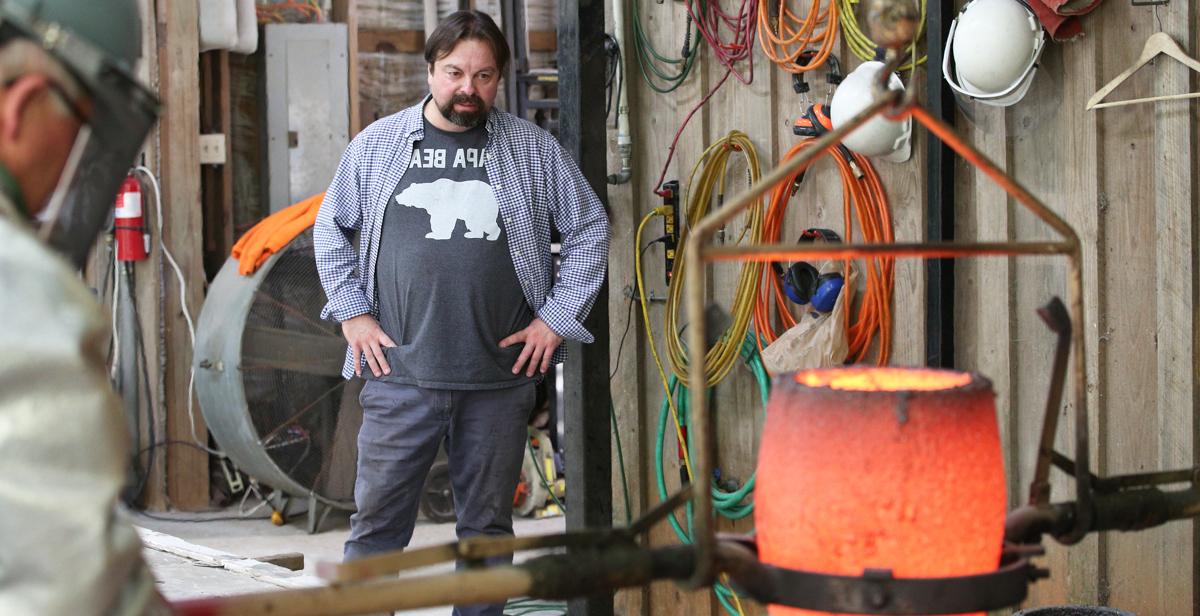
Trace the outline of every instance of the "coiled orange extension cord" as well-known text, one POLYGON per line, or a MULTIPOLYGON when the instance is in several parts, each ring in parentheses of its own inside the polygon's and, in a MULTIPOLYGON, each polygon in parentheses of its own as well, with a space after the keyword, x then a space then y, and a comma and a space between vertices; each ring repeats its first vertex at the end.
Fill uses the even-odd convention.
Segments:
MULTIPOLYGON (((877 365, 886 365, 890 355, 893 320, 891 305, 894 287, 894 257, 866 259, 865 290, 856 309, 848 307, 846 314, 848 361, 854 363, 863 361, 874 339, 878 339, 877 365)), ((853 163, 835 148, 825 153, 838 164, 843 186, 844 241, 853 242, 853 223, 856 216, 863 241, 870 243, 885 243, 894 241, 893 225, 887 198, 876 171, 865 157, 851 152, 853 163)), ((773 300, 783 332, 796 325, 796 321, 788 309, 789 301, 783 292, 782 284, 771 268, 764 267, 754 311, 754 325, 760 349, 778 338, 776 331, 772 325, 770 308, 773 300)), ((776 243, 780 241, 783 220, 797 177, 811 167, 811 163, 785 179, 773 189, 763 224, 763 243, 776 243)), ((810 137, 793 146, 785 155, 784 161, 794 157, 814 142, 810 137)), ((852 262, 846 260, 843 271, 848 281, 852 262)))
POLYGON ((758 38, 765 55, 784 70, 790 73, 802 73, 817 69, 824 64, 833 50, 838 30, 838 2, 830 1, 825 11, 821 10, 821 0, 812 0, 808 11, 803 19, 790 11, 785 0, 760 0, 758 7, 758 38))

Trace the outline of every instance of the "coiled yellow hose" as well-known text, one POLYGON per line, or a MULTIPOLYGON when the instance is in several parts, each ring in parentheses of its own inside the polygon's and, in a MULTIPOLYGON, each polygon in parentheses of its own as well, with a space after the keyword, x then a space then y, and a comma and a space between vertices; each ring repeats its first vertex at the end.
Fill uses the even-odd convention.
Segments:
MULTIPOLYGON (((690 173, 685 193, 686 211, 684 217, 687 223, 681 230, 680 248, 669 287, 666 309, 667 330, 665 335, 673 370, 681 382, 689 388, 714 386, 725 378, 739 359, 742 343, 748 329, 757 295, 762 263, 746 262, 742 265, 731 308, 732 323, 722 334, 714 346, 707 350, 703 382, 697 383, 690 377, 687 361, 687 352, 681 336, 679 318, 683 303, 683 285, 687 263, 685 246, 690 237, 686 232, 701 220, 714 202, 714 189, 718 207, 723 202, 730 163, 737 152, 746 160, 748 186, 758 182, 760 175, 759 155, 746 133, 735 130, 706 149, 690 173)), ((764 209, 761 197, 744 214, 745 228, 733 244, 745 243, 761 244, 764 209)))
MULTIPOLYGON (((854 10, 860 0, 837 0, 839 7, 838 16, 841 26, 843 37, 851 51, 861 60, 870 60, 875 57, 877 45, 860 27, 854 10)), ((922 55, 917 59, 917 41, 921 38, 925 26, 926 12, 926 0, 920 0, 920 19, 917 32, 912 42, 910 58, 916 58, 915 62, 911 60, 898 69, 902 71, 909 71, 926 62, 926 55, 922 55)))

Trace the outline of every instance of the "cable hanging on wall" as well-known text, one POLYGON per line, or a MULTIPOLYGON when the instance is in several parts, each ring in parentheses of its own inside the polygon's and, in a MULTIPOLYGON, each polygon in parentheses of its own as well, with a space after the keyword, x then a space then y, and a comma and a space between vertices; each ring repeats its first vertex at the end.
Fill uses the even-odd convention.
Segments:
POLYGON ((691 72, 697 53, 697 49, 694 42, 697 37, 690 13, 687 17, 687 21, 680 57, 672 57, 665 55, 654 46, 642 23, 640 0, 631 0, 633 20, 635 54, 644 80, 650 88, 659 93, 669 93, 677 89, 686 79, 691 72))
MULTIPOLYGON (((655 476, 659 499, 668 499, 664 456, 668 418, 674 416, 676 420, 675 433, 690 439, 691 418, 688 409, 689 390, 673 375, 667 384, 668 394, 660 405, 655 444, 655 476), (672 408, 678 409, 678 413, 671 413, 672 408)), ((716 513, 729 520, 740 520, 752 515, 754 508, 753 497, 756 481, 756 473, 752 473, 744 483, 728 485, 725 477, 714 476, 709 483, 716 513)), ((770 379, 754 342, 753 335, 748 333, 744 339, 739 352, 746 367, 754 377, 764 413, 770 391, 770 379)), ((742 614, 739 595, 728 584, 728 580, 713 585, 714 592, 726 613, 733 615, 742 614)), ((692 523, 693 511, 690 502, 685 509, 686 529, 673 512, 667 514, 667 520, 680 541, 686 544, 692 543, 692 523)), ((682 458, 681 481, 692 482, 690 467, 690 440, 678 448, 678 455, 682 458)))
POLYGON ((255 8, 259 23, 286 23, 293 20, 292 14, 301 15, 300 20, 317 23, 326 21, 326 17, 320 3, 315 0, 275 0, 274 2, 262 3, 257 4, 255 8))
MULTIPOLYGON (((697 381, 688 371, 687 352, 681 337, 680 312, 682 308, 684 272, 688 264, 684 247, 688 240, 687 229, 698 222, 714 204, 722 204, 726 191, 726 184, 734 152, 740 153, 745 161, 747 178, 751 185, 759 180, 760 172, 757 150, 745 132, 734 130, 704 151, 690 173, 685 195, 686 209, 678 254, 672 279, 668 289, 666 334, 668 350, 674 372, 686 386, 697 387, 697 381)), ((715 385, 725 378, 738 359, 742 338, 749 329, 762 263, 748 262, 741 267, 730 310, 732 318, 729 326, 707 353, 707 367, 699 386, 715 385)), ((728 244, 761 243, 763 210, 761 200, 745 215, 743 227, 736 238, 725 240, 728 244)))
MULTIPOLYGON (((648 344, 658 372, 664 395, 659 417, 656 444, 656 469, 660 498, 667 499, 665 483, 663 455, 668 417, 672 420, 677 447, 681 482, 692 483, 694 479, 691 463, 691 445, 688 439, 688 390, 676 375, 668 376, 658 352, 653 329, 651 325, 641 257, 651 242, 635 254, 635 275, 640 306, 648 344)), ((755 480, 753 474, 744 484, 728 489, 714 479, 709 482, 713 497, 719 504, 718 513, 732 520, 742 519, 753 511, 752 495, 755 480)), ((747 332, 741 342, 739 354, 756 379, 765 409, 770 382, 751 334, 747 332)), ((732 616, 740 616, 744 614, 738 594, 729 586, 727 577, 722 575, 722 583, 714 583, 714 591, 722 607, 732 616)), ((691 543, 692 512, 689 504, 686 519, 688 530, 684 529, 673 513, 667 518, 681 542, 691 543)), ((635 233, 635 245, 642 245, 643 232, 653 217, 669 215, 669 206, 660 206, 643 217, 635 233)), ((624 483, 624 466, 622 460, 621 469, 624 483)))
POLYGON ((786 0, 763 0, 758 7, 758 39, 765 55, 781 68, 790 73, 803 73, 822 67, 832 52, 836 40, 839 8, 838 2, 830 1, 823 11, 820 0, 810 0, 808 12, 801 16, 791 11, 786 0))
MULTIPOLYGON (((859 0, 836 0, 839 6, 838 15, 844 39, 851 52, 860 59, 865 61, 875 59, 878 46, 860 26, 854 10, 855 5, 859 4, 859 0)), ((920 19, 917 25, 917 31, 911 43, 909 62, 900 66, 898 70, 903 71, 911 71, 917 66, 924 64, 927 58, 925 54, 917 56, 917 42, 923 37, 926 15, 926 0, 919 0, 920 19)))
POLYGON ((755 16, 759 5, 759 0, 741 0, 741 5, 736 13, 727 13, 719 4, 717 0, 684 0, 689 16, 696 24, 700 34, 711 49, 718 63, 729 71, 744 84, 753 82, 753 44, 756 26, 755 16), (737 65, 742 62, 747 62, 744 72, 738 70, 737 65))

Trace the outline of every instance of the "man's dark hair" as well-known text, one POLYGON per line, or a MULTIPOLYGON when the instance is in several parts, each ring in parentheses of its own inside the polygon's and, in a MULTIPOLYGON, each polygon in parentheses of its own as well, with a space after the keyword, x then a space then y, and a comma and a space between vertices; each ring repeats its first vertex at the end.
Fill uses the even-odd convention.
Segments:
POLYGON ((459 43, 466 39, 478 40, 490 46, 501 76, 503 76, 510 57, 510 50, 505 36, 490 16, 480 11, 459 11, 452 14, 440 23, 426 42, 424 56, 431 72, 435 62, 450 54, 459 43))

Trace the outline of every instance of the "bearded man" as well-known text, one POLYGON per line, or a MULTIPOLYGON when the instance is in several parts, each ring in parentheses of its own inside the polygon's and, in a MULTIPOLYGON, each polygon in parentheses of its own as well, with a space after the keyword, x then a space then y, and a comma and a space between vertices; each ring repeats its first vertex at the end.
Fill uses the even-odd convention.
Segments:
MULTIPOLYGON (((430 36, 425 47, 430 92, 421 103, 371 124, 349 144, 317 216, 314 234, 317 269, 329 301, 321 316, 340 322, 348 344, 343 376, 367 378, 361 397, 363 411, 351 532, 343 553, 348 560, 406 547, 412 536, 424 479, 443 441, 447 448, 459 537, 512 535, 512 505, 527 437, 526 424, 535 400, 535 385, 552 364, 565 359, 564 339, 590 343, 594 338, 582 325, 605 278, 609 240, 607 214, 573 160, 548 132, 493 107, 510 53, 505 37, 490 17, 474 10, 450 15, 430 36), (551 224, 561 235, 561 264, 555 279, 551 252, 551 224)), ((501 605, 456 606, 454 614, 502 614, 501 605)))

